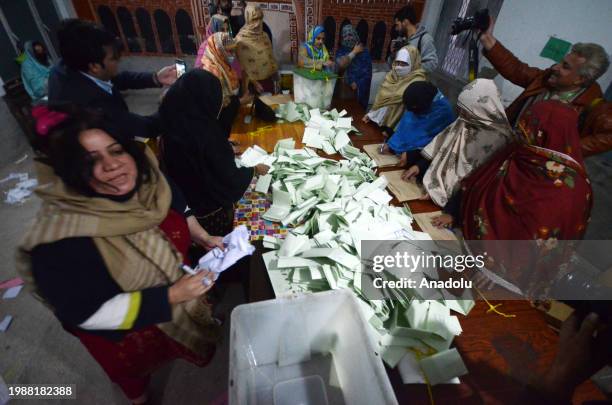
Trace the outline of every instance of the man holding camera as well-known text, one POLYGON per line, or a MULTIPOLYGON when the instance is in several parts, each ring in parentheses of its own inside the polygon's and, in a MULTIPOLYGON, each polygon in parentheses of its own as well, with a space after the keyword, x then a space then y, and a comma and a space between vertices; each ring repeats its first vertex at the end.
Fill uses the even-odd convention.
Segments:
POLYGON ((395 60, 394 56, 396 52, 404 46, 408 45, 412 45, 418 49, 421 56, 421 63, 424 70, 428 72, 434 71, 438 64, 438 59, 433 37, 421 26, 417 22, 416 12, 412 6, 408 5, 400 9, 394 16, 395 25, 395 29, 399 37, 392 41, 391 47, 392 55, 389 56, 390 63, 395 60))
POLYGON ((591 43, 576 43, 562 61, 545 70, 529 66, 518 59, 492 35, 494 24, 492 18, 488 29, 481 34, 480 41, 484 48, 483 54, 504 78, 525 89, 506 109, 507 118, 513 126, 517 124, 521 115, 533 103, 541 100, 556 99, 572 105, 581 115, 579 132, 580 130, 582 152, 585 157, 612 150, 612 105, 603 101, 603 94, 596 80, 607 71, 610 63, 605 50, 599 45, 591 43))

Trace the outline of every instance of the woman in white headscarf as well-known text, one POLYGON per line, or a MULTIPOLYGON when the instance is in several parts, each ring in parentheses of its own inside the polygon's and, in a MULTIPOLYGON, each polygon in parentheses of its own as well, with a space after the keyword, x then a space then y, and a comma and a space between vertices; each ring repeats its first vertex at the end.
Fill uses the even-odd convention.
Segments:
POLYGON ((392 134, 404 111, 403 96, 405 89, 412 83, 416 81, 426 81, 426 75, 421 66, 421 58, 418 49, 413 46, 409 45, 400 49, 397 54, 391 70, 387 74, 377 93, 372 109, 362 118, 365 123, 372 121, 379 125, 383 130, 387 127, 388 136, 392 134))
POLYGON ((408 169, 403 176, 406 181, 424 172, 423 183, 429 197, 440 207, 445 207, 451 197, 457 190, 461 181, 489 160, 493 155, 511 142, 514 138, 513 132, 508 122, 498 89, 492 80, 478 79, 465 86, 458 98, 459 117, 449 126, 435 137, 421 152, 424 159, 408 169))

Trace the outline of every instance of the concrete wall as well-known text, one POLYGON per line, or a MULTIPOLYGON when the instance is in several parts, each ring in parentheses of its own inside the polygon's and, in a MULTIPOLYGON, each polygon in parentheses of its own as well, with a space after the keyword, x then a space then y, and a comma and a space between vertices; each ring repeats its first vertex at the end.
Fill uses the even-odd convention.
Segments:
MULTIPOLYGON (((602 45, 608 53, 612 52, 612 31, 611 27, 612 13, 612 0, 540 0, 536 2, 527 0, 504 0, 495 27, 494 36, 520 59, 533 66, 545 68, 555 64, 552 60, 540 57, 540 53, 550 36, 555 36, 571 43, 582 42, 593 42, 602 45)), ((502 97, 505 104, 511 103, 522 90, 517 86, 498 77, 496 81, 502 92, 502 97)), ((605 92, 612 78, 612 68, 598 81, 605 92)), ((482 66, 491 66, 483 58, 482 66)))
POLYGON ((290 36, 290 14, 285 12, 264 10, 264 21, 271 30, 273 38, 273 49, 274 55, 277 61, 282 64, 291 62, 291 41, 289 40, 290 36))
POLYGON ((27 141, 26 136, 9 110, 7 105, 3 99, 0 99, 0 122, 2 123, 0 129, 0 168, 4 167, 22 157, 29 149, 29 145, 27 141))

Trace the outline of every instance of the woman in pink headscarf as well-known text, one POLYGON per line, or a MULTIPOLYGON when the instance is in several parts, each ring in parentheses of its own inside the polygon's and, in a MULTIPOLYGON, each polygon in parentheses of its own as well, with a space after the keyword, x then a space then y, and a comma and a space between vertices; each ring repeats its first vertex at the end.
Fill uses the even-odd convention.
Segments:
MULTIPOLYGON (((216 13, 218 14, 213 14, 206 28, 206 31, 196 57, 194 65, 195 68, 202 68, 203 62, 203 58, 205 55, 208 44, 208 38, 217 32, 227 32, 232 38, 236 35, 232 31, 230 19, 227 15, 216 13)), ((231 65, 232 70, 236 73, 239 78, 242 76, 242 71, 238 59, 235 59, 231 65)))

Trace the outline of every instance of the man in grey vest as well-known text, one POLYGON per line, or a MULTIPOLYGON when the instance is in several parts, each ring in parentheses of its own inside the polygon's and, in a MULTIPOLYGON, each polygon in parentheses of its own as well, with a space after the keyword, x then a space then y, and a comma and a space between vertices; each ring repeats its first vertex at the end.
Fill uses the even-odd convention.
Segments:
POLYGON ((404 46, 409 44, 414 46, 420 51, 422 66, 427 72, 431 72, 435 70, 438 64, 438 59, 433 37, 426 31, 424 27, 418 24, 416 14, 414 9, 410 4, 400 9, 394 16, 395 28, 399 36, 396 40, 392 41, 391 48, 391 53, 388 59, 389 63, 393 62, 395 53, 404 46))

